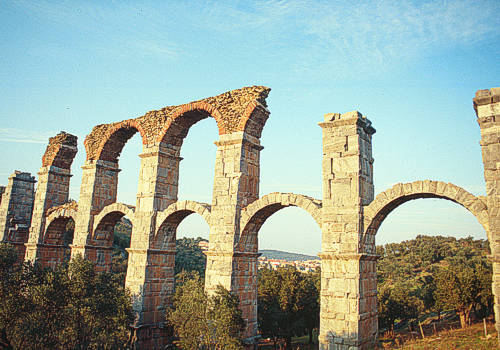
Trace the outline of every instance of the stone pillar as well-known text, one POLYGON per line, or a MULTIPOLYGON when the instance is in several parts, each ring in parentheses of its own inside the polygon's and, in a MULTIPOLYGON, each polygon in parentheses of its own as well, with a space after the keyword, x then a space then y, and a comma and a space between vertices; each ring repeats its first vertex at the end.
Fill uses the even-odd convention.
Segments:
POLYGON ((0 206, 1 204, 2 199, 4 192, 5 194, 5 186, 0 186, 0 206))
POLYGON ((177 200, 179 168, 180 158, 178 149, 173 149, 164 144, 149 146, 145 144, 141 158, 141 166, 140 170, 136 209, 133 222, 133 228, 129 253, 126 286, 132 291, 134 308, 137 315, 135 326, 136 348, 163 348, 167 341, 166 332, 164 328, 165 314, 165 309, 171 302, 174 286, 175 249, 166 248, 155 242, 156 216, 157 212, 163 210, 170 204, 177 200))
POLYGON ((481 144, 484 169, 484 174, 486 185, 487 202, 489 221, 489 236, 491 251, 491 257, 493 268, 492 285, 492 289, 494 297, 494 307, 497 333, 500 335, 500 87, 487 90, 481 90, 477 91, 473 102, 481 132, 481 144))
POLYGON ((105 250, 111 250, 113 247, 103 247, 92 245, 90 240, 93 228, 94 220, 94 216, 103 208, 108 205, 116 202, 118 178, 118 164, 115 162, 100 160, 87 160, 82 168, 82 180, 78 205, 73 244, 71 250, 71 256, 73 259, 76 255, 80 255, 95 262, 101 260, 105 250))
POLYGON ((2 200, 0 206, 0 242, 7 243, 14 245, 18 251, 19 257, 19 261, 23 261, 25 253, 25 244, 28 239, 28 233, 31 222, 31 217, 33 209, 34 197, 34 185, 36 181, 30 173, 15 171, 9 178, 8 184, 2 196, 2 200))
POLYGON ((258 254, 251 252, 235 253, 234 248, 238 240, 240 232, 239 222, 241 209, 258 198, 259 189, 260 153, 262 147, 258 139, 242 132, 235 132, 231 134, 220 135, 220 140, 215 143, 217 147, 210 227, 209 246, 207 253, 207 264, 205 282, 205 288, 208 293, 213 293, 219 284, 237 294, 240 298, 240 306, 247 324, 246 331, 247 342, 252 342, 257 335, 257 295, 256 291, 257 263, 258 254))
POLYGON ((355 111, 343 114, 325 114, 325 121, 319 124, 323 130, 323 187, 321 272, 320 327, 319 343, 322 350, 339 349, 365 349, 374 347, 377 335, 376 268, 376 256, 361 251, 359 242, 363 232, 363 206, 368 205, 374 198, 371 139, 375 129, 371 127, 371 122, 355 111))
MULTIPOLYGON (((46 227, 45 228, 47 210, 51 208, 68 202, 69 194, 70 176, 71 178, 70 168, 77 151, 77 137, 73 135, 62 132, 56 136, 49 139, 49 144, 43 157, 39 175, 29 236, 26 253, 25 260, 34 262, 38 258, 42 256, 42 250, 59 249, 61 247, 46 247, 42 243, 46 227)), ((60 232, 62 241, 62 236, 64 232, 60 232)))

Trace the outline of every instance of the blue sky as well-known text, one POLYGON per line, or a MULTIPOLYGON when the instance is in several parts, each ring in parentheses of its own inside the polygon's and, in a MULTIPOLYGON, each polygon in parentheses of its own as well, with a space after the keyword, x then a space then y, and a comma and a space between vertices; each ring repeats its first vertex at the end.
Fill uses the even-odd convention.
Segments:
MULTIPOLYGON (((149 110, 184 103, 248 85, 263 85, 273 88, 267 102, 271 113, 261 139, 265 148, 261 154, 261 195, 274 191, 302 193, 321 199, 321 130, 318 124, 325 113, 358 110, 370 118, 377 131, 373 139, 376 194, 398 182, 431 179, 454 183, 477 195, 484 195, 484 182, 479 141, 479 129, 472 106, 474 91, 500 85, 500 15, 500 1, 360 1, 353 4, 337 1, 248 1, 119 1, 99 2, 77 1, 10 1, 0 3, 0 184, 6 184, 8 175, 17 169, 34 173, 38 171, 48 138, 63 130, 79 136, 79 151, 72 168, 71 197, 78 198, 84 154, 83 141, 94 125, 140 116, 149 110)), ((395 210, 382 225, 377 238, 378 244, 413 238, 417 233, 485 237, 485 233, 472 215, 463 208, 447 201, 426 199, 410 202, 395 210)), ((193 127, 185 141, 182 152, 179 198, 210 202, 217 131, 214 120, 204 120, 193 127)), ((320 249, 320 232, 313 220, 298 208, 287 208, 272 216, 260 231, 260 247, 316 254, 320 249)), ((125 147, 120 160, 119 201, 134 204, 141 144, 138 134, 125 147)), ((208 226, 193 214, 179 227, 179 235, 208 235, 208 226)))

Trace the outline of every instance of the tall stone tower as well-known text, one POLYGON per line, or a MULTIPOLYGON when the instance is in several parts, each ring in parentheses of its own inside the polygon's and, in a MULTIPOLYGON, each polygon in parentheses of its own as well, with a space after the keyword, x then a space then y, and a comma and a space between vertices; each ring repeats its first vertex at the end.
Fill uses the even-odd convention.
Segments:
POLYGON ((9 243, 15 246, 18 251, 20 261, 24 260, 25 248, 25 244, 28 239, 28 233, 31 222, 35 192, 34 190, 35 178, 29 173, 16 171, 9 177, 9 181, 2 196, 2 200, 0 206, 0 242, 9 243))
POLYGON ((373 348, 377 333, 376 294, 376 256, 362 251, 360 243, 363 232, 363 207, 369 204, 374 198, 371 137, 375 132, 370 121, 355 110, 344 114, 326 114, 324 122, 319 124, 323 130, 323 191, 321 273, 320 350, 373 348))
POLYGON ((493 279, 492 288, 494 296, 494 307, 497 332, 500 334, 500 87, 482 90, 477 91, 473 102, 481 132, 481 144, 484 169, 484 174, 486 185, 487 202, 489 221, 489 236, 491 251, 491 259, 493 266, 493 279))

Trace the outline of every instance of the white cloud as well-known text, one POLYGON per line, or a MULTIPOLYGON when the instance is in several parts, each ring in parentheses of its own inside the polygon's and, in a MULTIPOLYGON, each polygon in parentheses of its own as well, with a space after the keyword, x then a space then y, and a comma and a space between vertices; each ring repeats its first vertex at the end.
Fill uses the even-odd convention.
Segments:
POLYGON ((50 131, 37 131, 24 129, 6 128, 0 128, 0 141, 7 142, 22 143, 26 143, 47 144, 50 137, 54 136, 58 132, 50 131))

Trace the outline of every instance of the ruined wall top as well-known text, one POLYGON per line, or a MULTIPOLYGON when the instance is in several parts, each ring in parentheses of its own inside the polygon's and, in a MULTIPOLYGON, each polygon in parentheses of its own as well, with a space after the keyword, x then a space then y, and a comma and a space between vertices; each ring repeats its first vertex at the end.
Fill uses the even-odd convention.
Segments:
POLYGON ((54 137, 49 138, 49 143, 44 154, 42 158, 42 167, 53 166, 69 170, 75 156, 77 152, 77 136, 62 131, 54 137))
POLYGON ((96 125, 84 141, 87 153, 87 160, 95 160, 99 159, 113 161, 118 157, 125 142, 129 139, 138 131, 142 138, 143 144, 155 144, 161 142, 167 130, 177 118, 189 113, 193 113, 189 117, 198 120, 211 116, 216 120, 220 135, 227 134, 237 131, 247 131, 254 136, 259 137, 267 117, 268 113, 263 116, 258 114, 256 110, 267 111, 266 99, 271 89, 263 86, 253 86, 234 90, 212 97, 177 106, 168 106, 161 109, 148 112, 144 116, 115 123, 96 125), (106 152, 102 151, 106 145, 106 152))
POLYGON ((9 177, 9 179, 26 182, 35 183, 37 182, 34 176, 31 176, 31 174, 27 172, 23 172, 18 170, 15 170, 13 174, 9 177))
POLYGON ((373 135, 376 131, 372 126, 372 122, 365 116, 358 111, 352 111, 341 114, 342 113, 328 113, 324 115, 324 122, 320 122, 319 125, 322 127, 328 127, 332 125, 336 126, 349 125, 355 124, 362 127, 367 134, 373 135))
POLYGON ((500 114, 500 104, 498 104, 500 101, 500 87, 495 87, 495 88, 480 90, 477 91, 473 100, 473 105, 477 115, 479 119, 480 118, 487 115, 491 115, 500 114), (488 107, 489 104, 492 107, 488 107))
POLYGON ((54 212, 58 211, 59 210, 72 210, 77 211, 78 209, 78 204, 76 201, 72 200, 68 202, 58 206, 55 206, 47 210, 46 215, 47 216, 48 216, 54 212))

